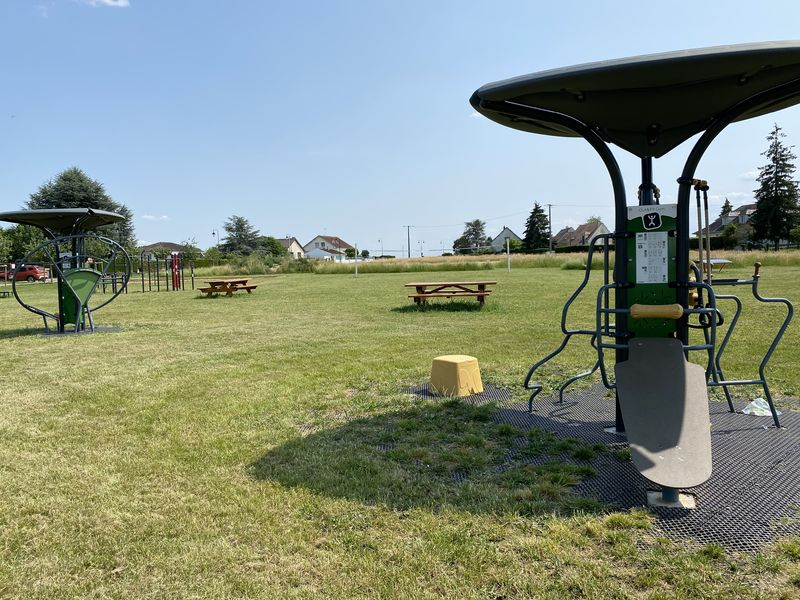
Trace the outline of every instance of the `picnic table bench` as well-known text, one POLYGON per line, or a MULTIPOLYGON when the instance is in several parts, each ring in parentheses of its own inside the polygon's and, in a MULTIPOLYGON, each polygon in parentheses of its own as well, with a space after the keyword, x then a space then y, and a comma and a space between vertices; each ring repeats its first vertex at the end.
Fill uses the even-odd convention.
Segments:
POLYGON ((481 306, 484 304, 485 299, 492 291, 486 288, 491 285, 495 285, 497 281, 486 281, 477 281, 467 282, 461 281, 439 282, 417 282, 405 284, 405 287, 411 287, 415 288, 415 293, 408 296, 413 299, 416 304, 424 306, 429 298, 448 298, 475 297, 481 306))
POLYGON ((248 285, 248 279, 222 279, 218 280, 205 280, 207 287, 199 288, 198 292, 205 293, 209 297, 216 294, 220 294, 224 293, 228 296, 232 296, 234 292, 242 290, 247 291, 248 294, 258 287, 255 285, 248 285))

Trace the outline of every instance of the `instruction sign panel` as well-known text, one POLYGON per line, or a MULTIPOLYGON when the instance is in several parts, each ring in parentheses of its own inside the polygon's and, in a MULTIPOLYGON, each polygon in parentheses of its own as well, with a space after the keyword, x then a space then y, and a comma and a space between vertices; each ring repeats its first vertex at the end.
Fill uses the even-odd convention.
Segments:
POLYGON ((635 240, 636 250, 636 284, 668 283, 668 232, 644 232, 636 234, 635 240))

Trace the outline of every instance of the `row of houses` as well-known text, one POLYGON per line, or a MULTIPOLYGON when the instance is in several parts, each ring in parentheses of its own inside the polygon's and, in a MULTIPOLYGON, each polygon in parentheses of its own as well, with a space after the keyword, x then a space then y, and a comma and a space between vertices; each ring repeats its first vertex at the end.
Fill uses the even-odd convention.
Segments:
MULTIPOLYGON (((347 250, 355 250, 354 246, 336 236, 318 235, 304 245, 292 236, 277 239, 292 258, 311 258, 339 262, 345 260, 347 250)), ((553 248, 578 247, 585 247, 593 244, 597 236, 609 233, 609 229, 599 219, 574 227, 565 227, 552 236, 553 248)), ((718 218, 710 224, 709 228, 712 238, 721 235, 728 225, 734 224, 737 231, 737 243, 741 244, 749 238, 750 227, 749 222, 756 209, 756 204, 746 204, 734 209, 718 218)), ((505 225, 500 233, 491 240, 490 246, 497 252, 504 252, 508 240, 521 243, 523 239, 505 225)), ((181 245, 168 242, 160 242, 143 247, 143 251, 159 247, 177 252, 183 249, 181 245)))
MULTIPOLYGON (((752 228, 749 222, 756 211, 756 203, 751 203, 737 207, 722 215, 709 224, 709 233, 711 237, 720 236, 733 223, 735 230, 735 243, 741 247, 749 240, 752 228)), ((600 235, 610 233, 609 229, 599 220, 577 226, 576 228, 566 226, 553 236, 552 241, 553 247, 570 247, 574 246, 583 247, 593 244, 595 239, 600 235)), ((492 241, 492 246, 499 251, 505 248, 505 237, 516 240, 521 241, 519 237, 506 227, 500 235, 492 241), (495 243, 501 236, 505 236, 499 244, 495 243)), ((699 236, 700 232, 694 232, 695 237, 699 236)))
MULTIPOLYGON (((552 243, 553 247, 558 247, 587 246, 593 243, 597 236, 604 234, 609 233, 608 229, 601 221, 595 221, 580 225, 576 228, 570 227, 566 227, 562 229, 552 237, 552 243)), ((490 245, 495 251, 500 252, 505 250, 507 239, 521 243, 522 239, 508 227, 504 227, 500 234, 493 239, 490 245)))
MULTIPOLYGON (((291 255, 297 257, 321 258, 328 260, 341 260, 347 248, 354 248, 336 236, 318 236, 302 247, 295 238, 287 238, 279 240, 291 255)), ((585 247, 593 244, 598 236, 610 233, 610 231, 602 221, 593 220, 575 227, 565 227, 552 236, 552 244, 553 248, 585 247)), ((720 236, 725 228, 732 223, 736 226, 738 243, 748 239, 750 231, 749 222, 756 209, 756 204, 745 204, 718 218, 710 224, 709 229, 711 237, 720 236)), ((491 240, 490 246, 497 252, 505 251, 507 240, 522 243, 522 238, 505 225, 500 233, 491 240)))
POLYGON ((331 261, 340 261, 344 260, 348 249, 355 250, 354 246, 335 236, 318 235, 305 245, 301 245, 295 237, 277 238, 278 242, 286 249, 288 255, 296 259, 305 258, 321 259, 331 261))

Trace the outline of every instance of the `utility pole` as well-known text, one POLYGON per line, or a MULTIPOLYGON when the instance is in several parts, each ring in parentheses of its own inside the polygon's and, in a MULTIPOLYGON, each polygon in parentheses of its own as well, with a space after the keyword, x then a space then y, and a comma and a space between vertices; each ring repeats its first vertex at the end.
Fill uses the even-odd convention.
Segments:
POLYGON ((552 204, 548 204, 548 227, 549 247, 549 251, 552 252, 553 250, 552 221, 551 212, 552 204))
POLYGON ((404 225, 402 226, 407 228, 407 244, 408 258, 411 258, 411 254, 410 233, 410 228, 415 227, 412 225, 404 225))

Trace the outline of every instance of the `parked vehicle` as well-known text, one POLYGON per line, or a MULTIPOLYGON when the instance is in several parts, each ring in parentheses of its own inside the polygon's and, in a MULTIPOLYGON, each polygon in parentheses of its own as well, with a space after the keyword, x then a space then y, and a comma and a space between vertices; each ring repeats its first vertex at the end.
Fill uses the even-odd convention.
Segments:
MULTIPOLYGON (((30 282, 39 281, 44 281, 47 277, 47 273, 42 267, 35 265, 27 265, 20 267, 16 274, 15 281, 26 281, 30 282)), ((0 280, 7 280, 11 278, 14 271, 4 268, 0 270, 0 280)))

